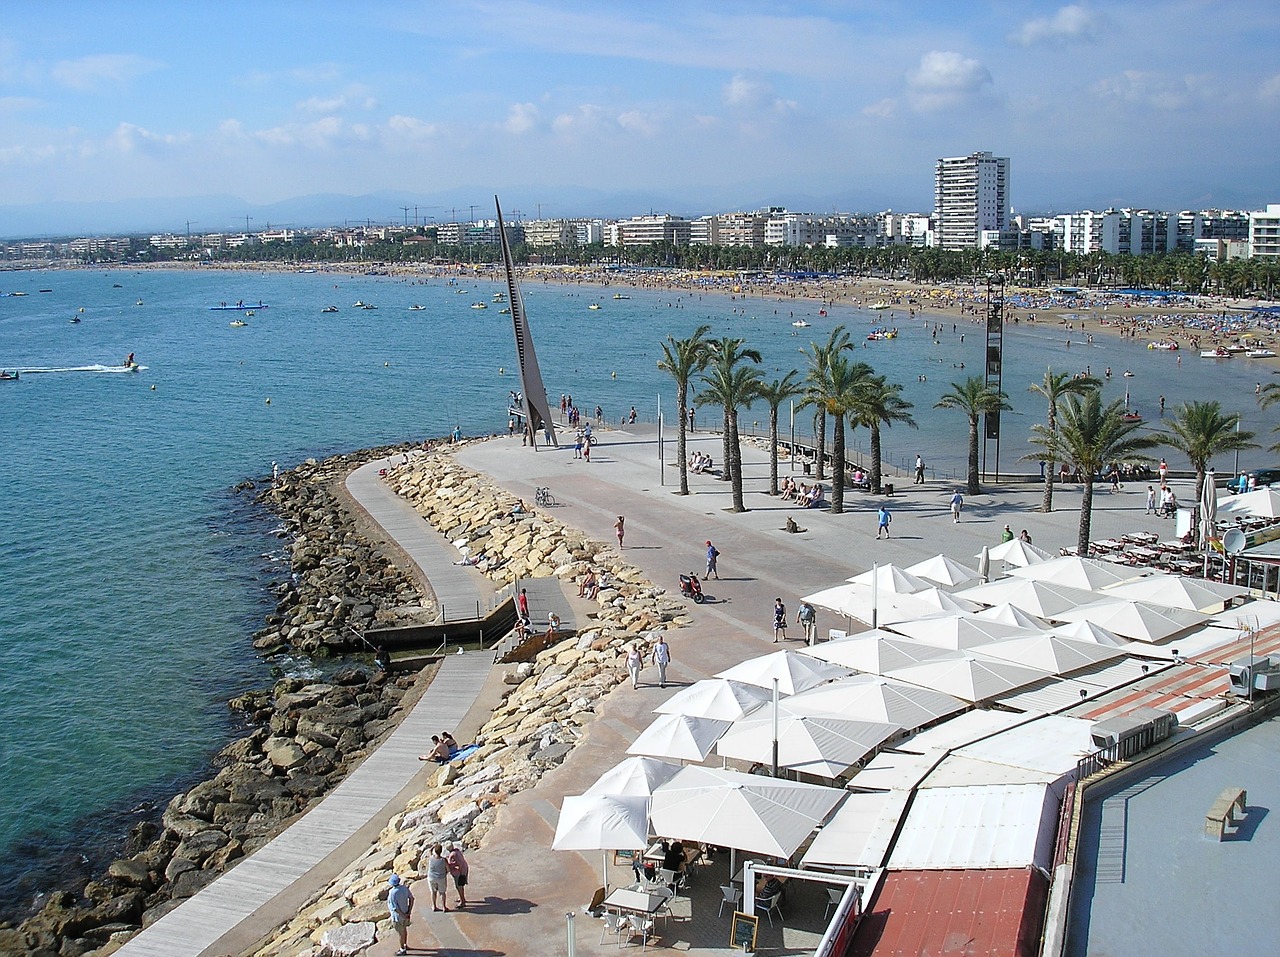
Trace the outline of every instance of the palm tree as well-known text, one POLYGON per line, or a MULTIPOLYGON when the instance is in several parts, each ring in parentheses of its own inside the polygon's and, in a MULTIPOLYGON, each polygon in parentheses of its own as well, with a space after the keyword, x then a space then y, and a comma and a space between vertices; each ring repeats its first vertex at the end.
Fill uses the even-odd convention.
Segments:
POLYGON ((813 393, 814 386, 823 377, 825 366, 833 356, 853 348, 850 335, 843 325, 839 325, 832 330, 826 343, 821 345, 813 341, 807 350, 800 350, 809 358, 809 367, 806 377, 811 393, 804 404, 815 406, 817 411, 816 434, 816 478, 819 482, 824 478, 826 425, 826 409, 823 404, 815 399, 813 393))
POLYGON ((981 377, 971 376, 960 382, 954 382, 935 404, 935 408, 960 409, 967 415, 969 422, 969 436, 967 494, 976 495, 981 491, 979 483, 979 422, 982 415, 1010 409, 1006 394, 992 386, 987 385, 981 377))
POLYGON ((1120 461, 1144 461, 1148 459, 1144 452, 1161 444, 1159 436, 1138 433, 1142 422, 1125 420, 1122 400, 1114 401, 1103 408, 1100 390, 1091 390, 1083 396, 1071 395, 1060 405, 1058 429, 1051 431, 1043 424, 1033 424, 1030 442, 1044 450, 1027 456, 1030 460, 1071 462, 1085 479, 1078 536, 1078 555, 1088 556, 1094 480, 1108 463, 1120 461))
POLYGON ((736 512, 744 511, 741 465, 741 452, 738 431, 738 411, 740 407, 748 405, 759 396, 761 374, 759 369, 743 364, 747 362, 758 363, 762 360, 758 351, 742 347, 745 340, 726 337, 710 343, 711 362, 702 377, 704 388, 697 400, 699 405, 717 404, 723 409, 725 418, 725 452, 724 471, 731 476, 732 510, 736 512))
MULTIPOLYGON (((1269 383, 1262 387, 1258 400, 1261 407, 1266 409, 1280 401, 1280 383, 1269 383)), ((1280 453, 1280 442, 1270 447, 1268 451, 1280 453)), ((1280 431, 1280 425, 1272 431, 1280 431)))
POLYGON ((657 362, 658 369, 671 375, 677 386, 678 424, 677 459, 679 464, 680 486, 679 495, 689 495, 686 447, 686 433, 688 406, 688 389, 692 376, 705 368, 708 361, 707 343, 704 337, 710 329, 710 325, 701 325, 689 338, 678 340, 668 334, 666 342, 660 343, 663 355, 657 362))
POLYGON ((1183 403, 1176 410, 1169 424, 1169 432, 1162 436, 1163 443, 1186 454, 1196 474, 1196 502, 1201 500, 1206 472, 1211 461, 1216 455, 1258 447, 1253 432, 1239 430, 1241 415, 1237 413, 1224 413, 1218 401, 1209 400, 1183 403))
MULTIPOLYGON (((1042 382, 1031 384, 1028 391, 1043 396, 1048 402, 1046 425, 1048 432, 1055 432, 1058 404, 1067 395, 1085 396, 1089 391, 1101 388, 1102 382, 1095 377, 1075 375, 1067 373, 1055 373, 1051 367, 1047 367, 1042 382)), ((1053 459, 1044 461, 1045 488, 1041 511, 1050 513, 1053 509, 1053 489, 1056 464, 1053 459)))
POLYGON ((805 389, 795 378, 799 373, 795 370, 791 370, 781 379, 775 379, 768 383, 762 383, 759 388, 759 397, 769 405, 770 452, 770 495, 778 495, 778 458, 777 454, 778 438, 778 417, 780 405, 785 401, 803 394, 805 389))
POLYGON ((825 414, 833 417, 833 462, 831 512, 838 514, 843 512, 843 492, 845 481, 845 418, 855 409, 859 394, 873 374, 872 368, 866 363, 852 361, 847 357, 837 352, 828 357, 822 368, 821 377, 813 381, 811 388, 812 401, 825 414))
POLYGON ((882 490, 881 426, 891 427, 894 422, 902 422, 913 428, 919 428, 909 411, 914 405, 901 397, 902 384, 888 382, 884 375, 869 377, 860 390, 855 404, 854 417, 857 424, 867 427, 870 432, 870 485, 873 493, 880 494, 882 490))

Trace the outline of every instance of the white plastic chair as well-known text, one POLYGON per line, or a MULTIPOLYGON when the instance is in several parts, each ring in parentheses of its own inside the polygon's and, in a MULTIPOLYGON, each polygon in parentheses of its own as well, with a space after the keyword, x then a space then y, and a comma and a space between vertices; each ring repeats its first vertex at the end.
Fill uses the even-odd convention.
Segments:
POLYGON ((778 913, 780 919, 784 918, 780 909, 781 899, 781 890, 770 897, 756 900, 756 908, 757 912, 763 911, 769 919, 770 926, 773 927, 772 913, 778 913))
POLYGON ((679 872, 669 869, 663 868, 659 871, 660 882, 665 886, 669 887, 674 893, 678 895, 680 884, 680 876, 679 872))
POLYGON ((605 924, 600 943, 604 943, 606 938, 611 934, 617 938, 620 948, 622 943, 622 935, 630 929, 631 925, 628 918, 620 914, 610 911, 605 911, 604 918, 605 924))
POLYGON ((736 912, 743 897, 743 889, 734 885, 721 885, 720 888, 722 892, 723 896, 718 912, 718 916, 722 916, 725 904, 729 904, 736 912))

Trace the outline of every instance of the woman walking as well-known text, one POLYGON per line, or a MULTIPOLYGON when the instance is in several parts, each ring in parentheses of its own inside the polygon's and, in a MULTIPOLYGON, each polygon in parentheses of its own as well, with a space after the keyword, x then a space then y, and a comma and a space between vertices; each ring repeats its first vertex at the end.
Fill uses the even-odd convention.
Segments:
POLYGON ((614 525, 614 529, 618 542, 620 551, 623 547, 623 542, 625 531, 625 516, 619 515, 614 525))

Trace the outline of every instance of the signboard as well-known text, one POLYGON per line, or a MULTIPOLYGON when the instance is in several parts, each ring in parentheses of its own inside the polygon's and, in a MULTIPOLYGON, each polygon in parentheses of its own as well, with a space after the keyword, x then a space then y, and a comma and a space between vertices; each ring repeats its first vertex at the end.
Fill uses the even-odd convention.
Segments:
POLYGON ((732 919, 730 937, 730 948, 753 952, 756 947, 756 940, 758 925, 758 917, 741 912, 735 912, 732 919))

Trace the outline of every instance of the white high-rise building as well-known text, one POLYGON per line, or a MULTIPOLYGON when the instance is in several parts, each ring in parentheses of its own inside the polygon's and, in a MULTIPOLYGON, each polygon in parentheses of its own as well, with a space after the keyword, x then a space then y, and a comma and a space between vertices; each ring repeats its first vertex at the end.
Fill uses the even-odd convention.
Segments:
POLYGON ((1250 248, 1250 256, 1254 258, 1280 259, 1280 204, 1268 204, 1265 210, 1250 212, 1250 232, 1249 236, 1250 248))
POLYGON ((962 249, 978 246, 981 233, 988 231, 1003 231, 1008 229, 1010 204, 1009 161, 1008 157, 995 157, 989 152, 977 152, 965 157, 942 158, 937 161, 935 179, 935 228, 938 246, 945 249, 962 249))

